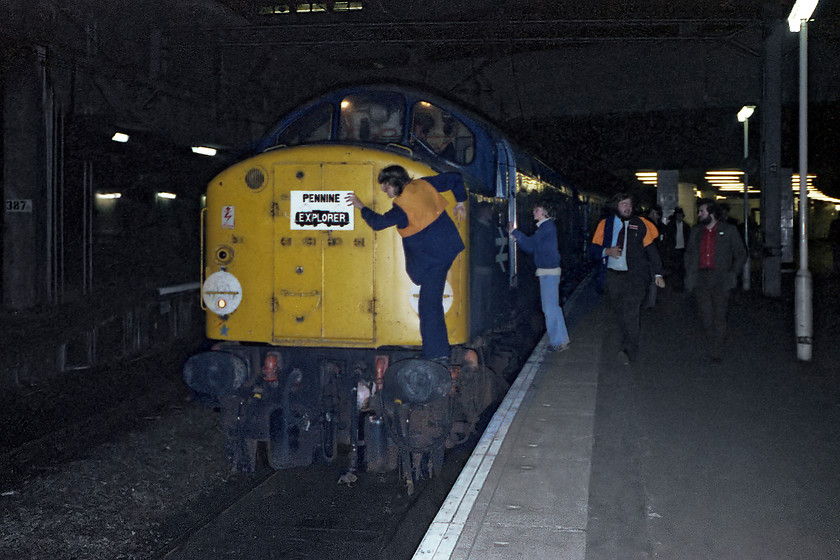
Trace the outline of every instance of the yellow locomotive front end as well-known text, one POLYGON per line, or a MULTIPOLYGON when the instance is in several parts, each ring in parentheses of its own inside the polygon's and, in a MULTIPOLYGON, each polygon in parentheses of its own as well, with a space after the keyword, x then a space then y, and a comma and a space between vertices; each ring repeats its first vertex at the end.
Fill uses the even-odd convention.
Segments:
MULTIPOLYGON (((277 346, 302 347, 368 348, 421 345, 417 307, 419 289, 406 274, 401 238, 394 227, 375 233, 345 200, 346 193, 351 191, 376 212, 385 213, 393 203, 380 189, 377 180, 381 168, 399 163, 415 178, 436 174, 430 167, 394 153, 360 147, 312 145, 269 151, 232 166, 213 179, 208 187, 204 223, 205 236, 202 296, 207 312, 207 337, 218 340, 265 343, 277 346)), ((455 221, 467 250, 460 254, 449 271, 444 301, 450 344, 465 344, 469 335, 468 291, 468 220, 455 221)), ((452 193, 445 193, 450 214, 455 203, 452 193)))

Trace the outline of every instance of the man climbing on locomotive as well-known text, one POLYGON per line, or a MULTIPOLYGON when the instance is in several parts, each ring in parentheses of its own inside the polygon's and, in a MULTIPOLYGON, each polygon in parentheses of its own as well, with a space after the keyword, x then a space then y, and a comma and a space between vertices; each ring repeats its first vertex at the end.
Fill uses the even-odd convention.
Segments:
POLYGON ((402 239, 407 273, 412 282, 420 286, 418 309, 423 358, 448 365, 450 350, 443 306, 443 297, 447 273, 457 256, 465 247, 455 224, 445 211, 447 203, 440 193, 452 190, 456 203, 453 212, 457 220, 466 217, 465 203, 467 196, 462 177, 456 173, 447 173, 413 180, 403 166, 391 165, 381 171, 378 178, 381 190, 390 198, 394 199, 392 208, 383 214, 379 214, 363 204, 353 192, 347 196, 347 202, 361 210, 362 218, 375 232, 395 225, 402 239))

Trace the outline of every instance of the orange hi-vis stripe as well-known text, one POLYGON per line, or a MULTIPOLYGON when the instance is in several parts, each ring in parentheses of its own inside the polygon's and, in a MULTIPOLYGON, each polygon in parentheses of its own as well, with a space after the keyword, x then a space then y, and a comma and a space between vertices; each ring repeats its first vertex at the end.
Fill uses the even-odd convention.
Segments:
POLYGON ((424 229, 437 219, 447 206, 447 202, 434 186, 423 180, 419 179, 410 182, 405 186, 401 195, 395 198, 394 202, 405 212, 408 218, 409 226, 397 230, 402 237, 408 237, 415 234, 424 229))

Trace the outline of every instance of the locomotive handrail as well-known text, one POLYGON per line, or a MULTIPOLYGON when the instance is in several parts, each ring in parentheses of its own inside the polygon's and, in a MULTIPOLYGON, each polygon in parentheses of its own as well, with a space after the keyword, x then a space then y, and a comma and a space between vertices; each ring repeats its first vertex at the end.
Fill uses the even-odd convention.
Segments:
POLYGON ((207 308, 204 302, 203 293, 203 287, 205 279, 204 275, 205 271, 204 249, 205 247, 205 216, 207 211, 207 207, 201 209, 200 216, 200 258, 199 260, 201 269, 199 279, 200 297, 200 305, 202 310, 207 311, 207 308))
POLYGON ((396 151, 400 151, 407 152, 413 156, 413 150, 410 148, 400 144, 394 143, 389 143, 384 147, 387 149, 391 148, 396 151))
POLYGON ((157 288, 158 295, 161 296, 168 295, 190 291, 201 288, 201 283, 184 283, 186 284, 181 284, 157 288))

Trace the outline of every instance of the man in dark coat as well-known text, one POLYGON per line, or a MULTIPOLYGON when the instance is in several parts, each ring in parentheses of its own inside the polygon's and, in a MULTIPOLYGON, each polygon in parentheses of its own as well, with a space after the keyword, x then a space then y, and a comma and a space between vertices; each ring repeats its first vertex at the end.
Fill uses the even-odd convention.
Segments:
POLYGON ((633 215, 633 199, 628 193, 617 193, 612 200, 614 214, 600 221, 596 229, 590 248, 590 256, 601 261, 606 268, 605 289, 621 331, 622 338, 619 359, 625 364, 635 360, 638 354, 640 333, 640 309, 653 274, 657 286, 663 289, 665 285, 661 260, 654 242, 658 234, 656 227, 645 218, 633 215))
POLYGON ((685 248, 690 236, 691 227, 684 221, 685 215, 682 207, 676 207, 664 230, 662 246, 664 265, 670 286, 677 291, 682 291, 684 287, 684 262, 685 248))
POLYGON ((373 230, 378 231, 395 225, 402 239, 405 257, 406 271, 412 282, 420 286, 418 307, 423 353, 423 358, 448 364, 450 349, 443 305, 443 297, 447 273, 456 257, 465 247, 455 224, 445 210, 447 203, 440 192, 452 191, 456 201, 453 213, 459 219, 466 217, 465 202, 468 198, 461 174, 449 173, 412 180, 405 169, 398 165, 391 165, 381 171, 378 178, 381 190, 394 201, 392 208, 383 214, 378 214, 359 200, 354 193, 348 194, 347 202, 361 210, 362 217, 373 230))
POLYGON ((720 361, 727 328, 726 317, 730 290, 737 285, 738 274, 742 271, 747 255, 744 243, 736 227, 729 223, 721 220, 722 214, 718 204, 710 200, 701 200, 698 204, 698 223, 691 233, 685 254, 686 290, 694 292, 697 305, 697 310, 706 332, 709 349, 709 357, 714 361, 720 361))
MULTIPOLYGON (((654 224, 658 232, 658 236, 654 242, 664 266, 663 248, 663 244, 665 225, 662 221, 662 209, 657 203, 649 208, 646 216, 649 221, 654 224)), ((648 310, 654 308, 656 303, 658 287, 653 276, 649 285, 645 306, 648 310)))

